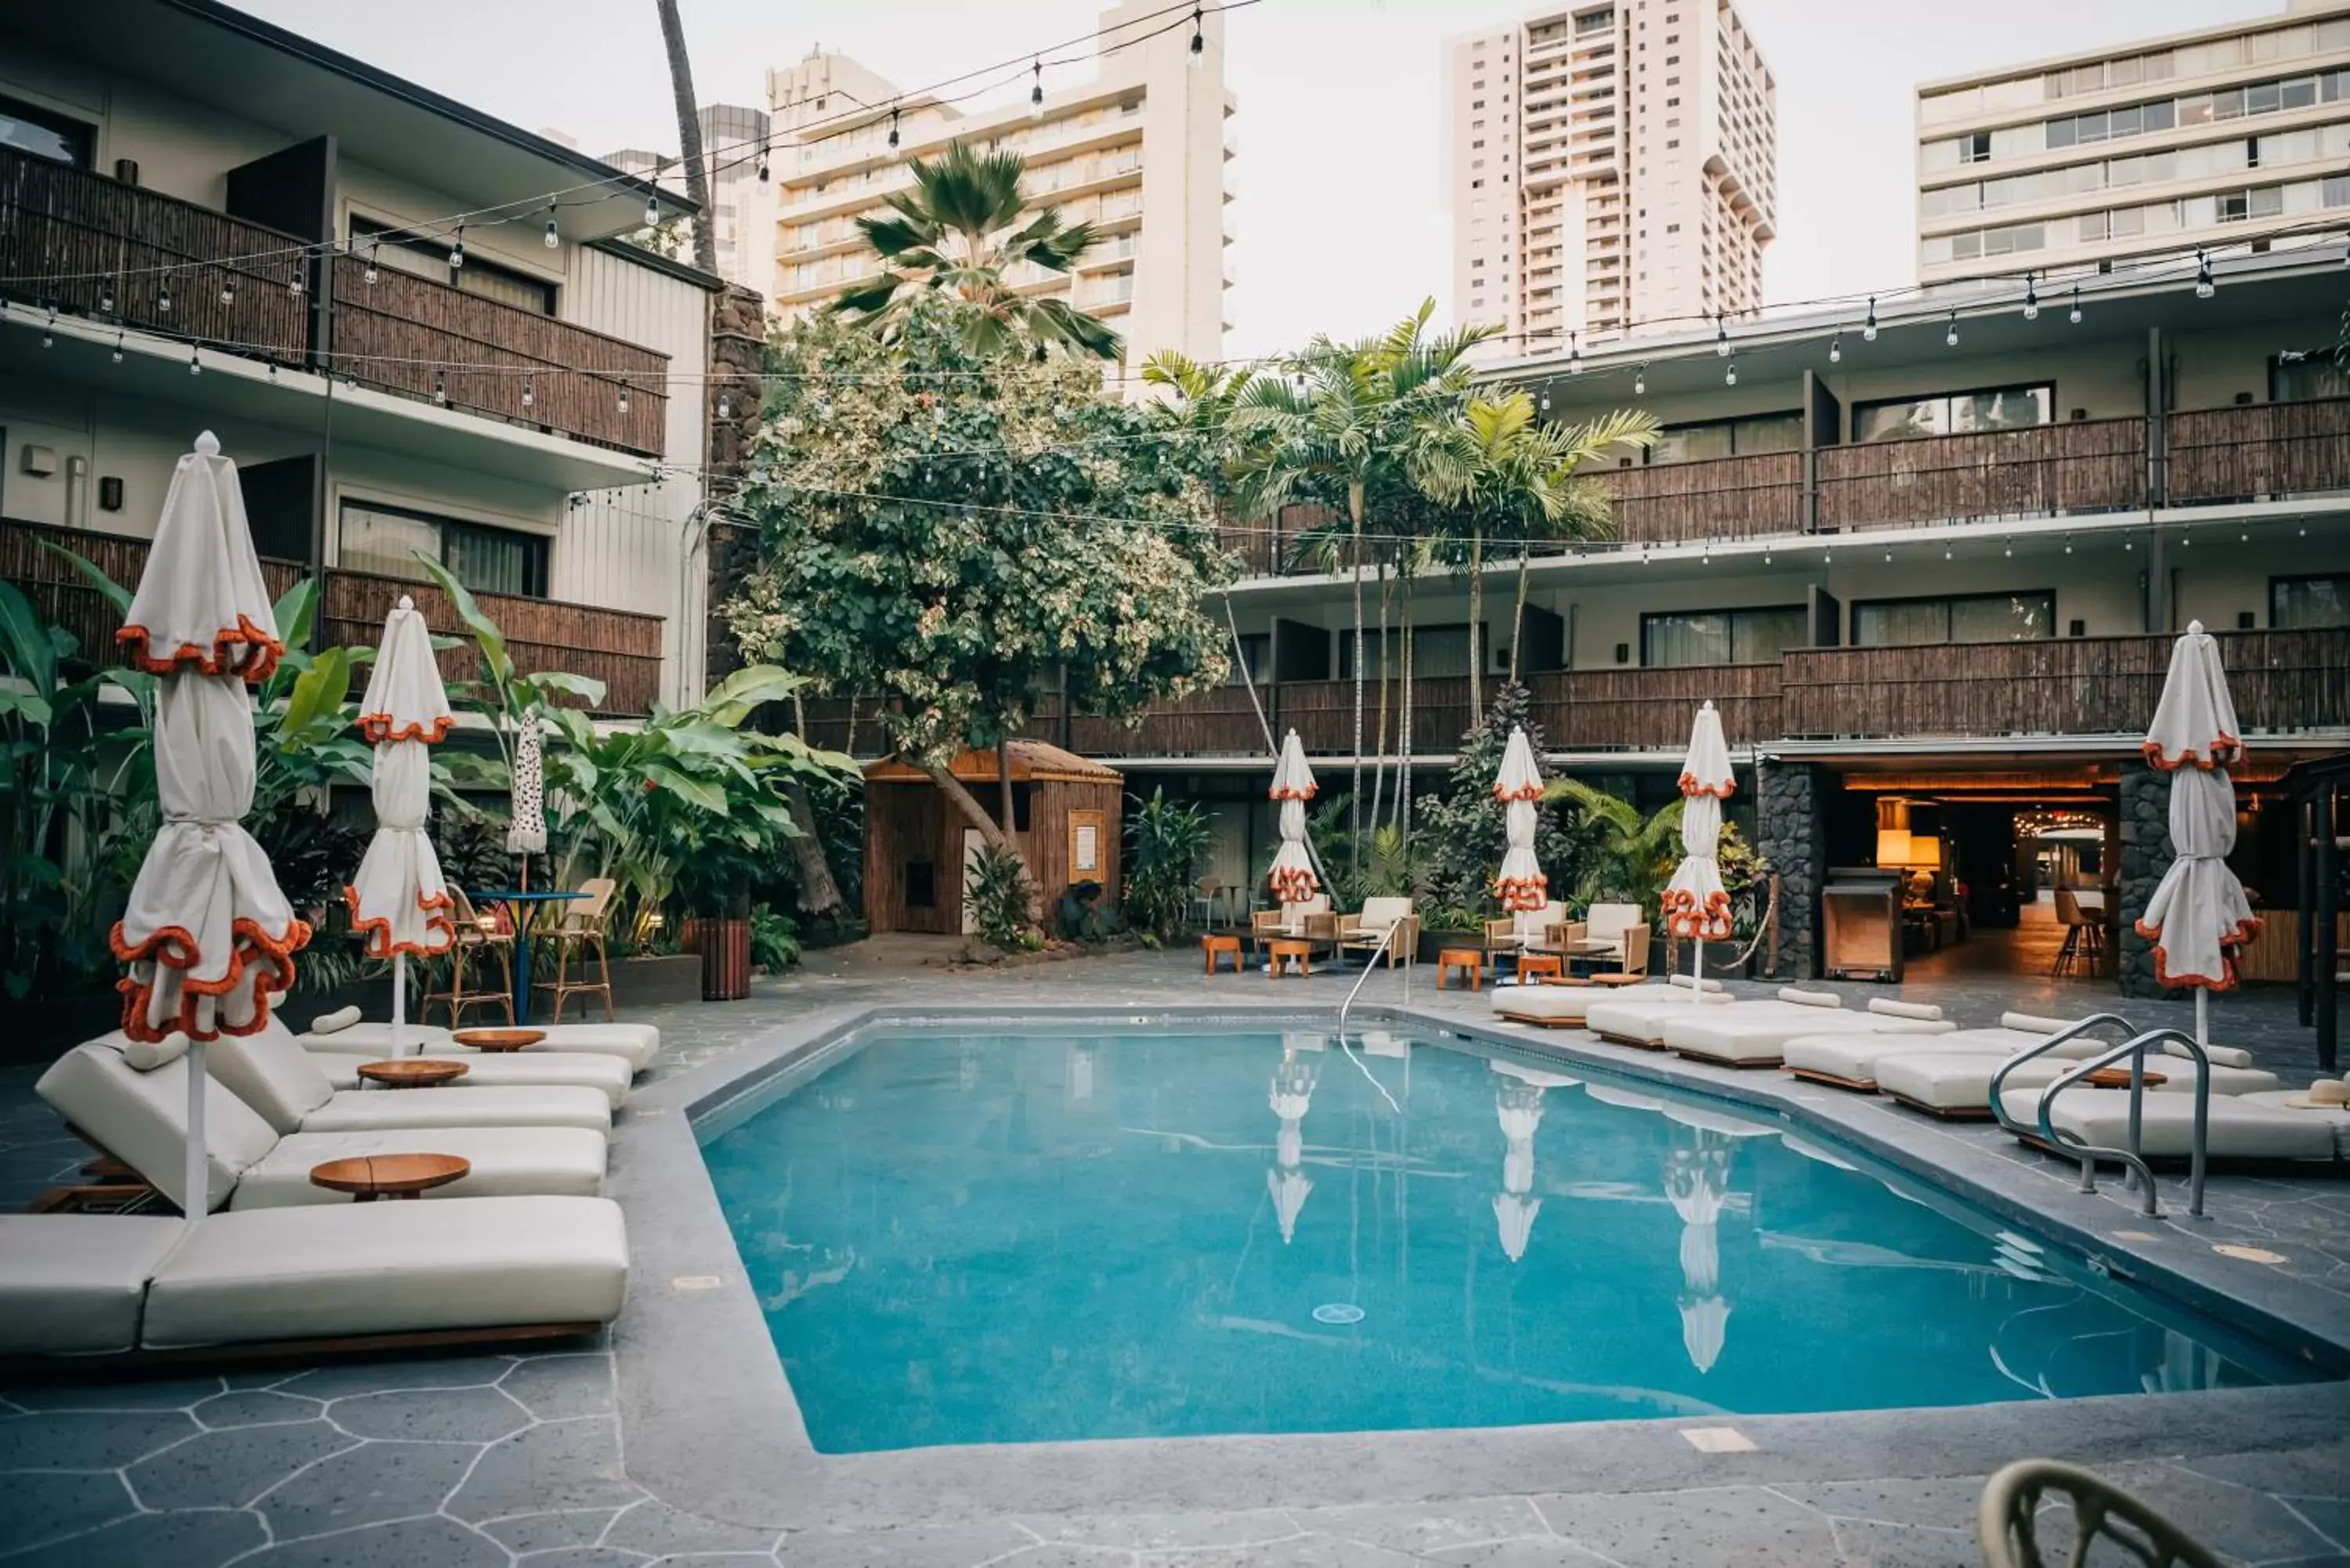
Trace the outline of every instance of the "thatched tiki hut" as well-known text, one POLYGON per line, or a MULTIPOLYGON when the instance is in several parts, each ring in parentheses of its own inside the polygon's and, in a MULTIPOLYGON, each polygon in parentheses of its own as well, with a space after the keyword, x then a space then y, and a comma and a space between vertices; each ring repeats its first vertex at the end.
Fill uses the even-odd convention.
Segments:
MULTIPOLYGON (((866 902, 871 930, 966 934, 962 867, 985 840, 924 773, 892 757, 867 764, 866 902)), ((1009 743, 1016 838, 1048 911, 1073 883, 1099 882, 1108 901, 1119 897, 1119 840, 1122 776, 1118 771, 1040 741, 1015 740, 1009 743)), ((950 771, 992 813, 1000 810, 1001 793, 994 750, 966 750, 952 760, 950 771)))

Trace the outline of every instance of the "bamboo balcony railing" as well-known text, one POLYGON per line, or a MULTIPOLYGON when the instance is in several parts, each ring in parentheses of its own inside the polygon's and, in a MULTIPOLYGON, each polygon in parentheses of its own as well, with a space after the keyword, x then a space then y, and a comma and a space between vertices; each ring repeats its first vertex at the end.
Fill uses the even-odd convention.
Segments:
POLYGON ((1964 434, 1820 448, 1817 452, 1817 525, 1823 529, 1846 529, 2012 517, 2040 517, 2144 507, 2148 500, 2145 419, 2088 421, 1964 434))

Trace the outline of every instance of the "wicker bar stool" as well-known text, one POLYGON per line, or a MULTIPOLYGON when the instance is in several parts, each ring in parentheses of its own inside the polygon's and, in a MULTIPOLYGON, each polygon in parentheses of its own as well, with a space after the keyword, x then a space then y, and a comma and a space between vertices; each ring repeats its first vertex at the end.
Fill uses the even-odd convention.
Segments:
POLYGON ((421 1016, 428 1019, 435 1002, 448 1007, 450 1029, 457 1029, 466 1010, 478 1007, 502 1007, 508 1027, 515 1023, 513 971, 514 937, 494 919, 480 915, 461 888, 449 888, 452 902, 452 917, 455 938, 449 953, 449 989, 430 993, 423 999, 421 1016), (472 969, 476 963, 485 967, 494 960, 502 983, 494 990, 471 990, 472 969))
MULTIPOLYGON (((583 880, 579 890, 587 896, 567 905, 561 923, 545 934, 555 944, 555 978, 537 988, 548 992, 552 1005, 551 1021, 559 1023, 570 996, 601 995, 608 1022, 616 1017, 611 991, 607 930, 617 893, 617 883, 608 877, 583 880), (591 953, 596 964, 596 979, 585 978, 591 953), (583 978, 573 980, 571 965, 577 960, 583 978)), ((587 1017, 587 1005, 583 999, 582 1018, 587 1017)))

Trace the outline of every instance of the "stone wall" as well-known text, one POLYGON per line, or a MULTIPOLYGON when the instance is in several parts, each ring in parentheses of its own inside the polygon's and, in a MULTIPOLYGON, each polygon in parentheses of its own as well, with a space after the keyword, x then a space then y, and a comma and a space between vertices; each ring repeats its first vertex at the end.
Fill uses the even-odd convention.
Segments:
POLYGON ((2152 945, 2134 929, 2175 857, 2168 828, 2170 775, 2139 760, 2124 763, 2119 776, 2119 836, 2121 843, 2118 884, 2120 909, 2117 974, 2123 996, 2153 997, 2169 994, 2157 981, 2152 945))
MULTIPOLYGON (((1814 764, 1762 761, 1757 765, 1757 851, 1780 877, 1778 961, 1773 978, 1798 980, 1815 978, 1819 972, 1818 903, 1825 877, 1826 851, 1822 794, 1829 785, 1814 764)), ((1767 943, 1757 954, 1758 965, 1767 964, 1771 949, 1767 943)))
MULTIPOLYGON (((754 291, 731 285, 712 300, 709 379, 703 389, 708 441, 704 459, 712 507, 722 507, 742 480, 761 424, 765 323, 763 297, 754 291)), ((705 681, 712 686, 743 664, 719 610, 758 561, 757 535, 754 528, 730 521, 723 512, 712 517, 704 541, 707 591, 704 649, 705 681)))

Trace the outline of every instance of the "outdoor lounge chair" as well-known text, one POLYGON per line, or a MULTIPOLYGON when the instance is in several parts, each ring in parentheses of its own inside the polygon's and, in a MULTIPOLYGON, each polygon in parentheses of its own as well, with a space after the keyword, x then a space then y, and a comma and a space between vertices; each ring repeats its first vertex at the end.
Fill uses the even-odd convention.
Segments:
POLYGON ((1588 1009, 1595 1000, 1606 1000, 1611 993, 1586 984, 1544 984, 1497 987, 1491 992, 1492 1013, 1505 1021, 1550 1028, 1586 1028, 1588 1009))
MULTIPOLYGON (((1877 1062, 1877 1077, 1878 1091, 1908 1106, 1945 1119, 1981 1119, 1990 1117, 1990 1083, 2006 1058, 1978 1052, 1956 1054, 1922 1052, 1887 1056, 1877 1062)), ((2208 1047, 2212 1059, 2210 1085, 2215 1098, 2275 1090, 2279 1083, 2274 1074, 2250 1067, 2250 1054, 2224 1047, 2208 1047)), ((2198 1068, 2195 1062, 2165 1054, 2148 1056, 2148 1069, 2164 1076, 2165 1083, 2147 1085, 2152 1095, 2191 1094, 2198 1068)), ((2011 1092, 2045 1087, 2075 1063, 2044 1056, 2018 1065, 2006 1081, 2011 1092)))
POLYGON ((1644 1049, 1662 1049, 1662 1026, 1667 1018, 1683 1015, 1692 1005, 1691 991, 1696 988, 1699 1004, 1712 1008, 1780 1008, 1784 1002, 1733 998, 1719 980, 1706 979, 1700 987, 1689 975, 1673 975, 1658 983, 1628 986, 1592 1002, 1587 1012, 1587 1026, 1607 1040, 1644 1049))
MULTIPOLYGON (((661 1038, 657 1026, 640 1023, 533 1023, 546 1038, 529 1054, 608 1054, 627 1061, 631 1075, 644 1071, 658 1055, 661 1038)), ((355 1007, 314 1018, 299 1038, 306 1050, 353 1054, 374 1060, 389 1054, 390 1044, 389 1023, 361 1021, 355 1007)), ((482 1054, 454 1041, 451 1030, 411 1021, 402 1027, 403 1054, 421 1052, 473 1061, 482 1054)))
POLYGON ((459 1089, 453 1086, 401 1090, 338 1089, 319 1064, 274 1016, 254 1036, 224 1036, 207 1048, 208 1072, 282 1134, 473 1127, 574 1127, 608 1134, 613 1109, 606 1093, 598 1087, 567 1085, 496 1085, 459 1089))
MULTIPOLYGON (((2311 1091, 2275 1089, 2253 1092, 2238 1096, 2243 1104, 2277 1109, 2328 1126, 2335 1140, 2336 1158, 2350 1162, 2350 1105, 2321 1105, 2313 1102, 2311 1091)), ((2350 1077, 2339 1082, 2350 1087, 2350 1077)))
MULTIPOLYGON (((1865 1094, 1877 1091, 1877 1064, 1889 1056, 1929 1052, 1950 1054, 1980 1053, 1999 1060, 2040 1044, 2050 1035, 2070 1026, 2071 1021, 2012 1012, 2002 1015, 2002 1026, 1925 1036, 1876 1033, 1823 1032, 1796 1036, 1782 1043, 1783 1066, 1798 1078, 1865 1094)), ((2084 1035, 2058 1048, 2053 1058, 2077 1058, 2099 1054, 2108 1043, 2084 1035)))
MULTIPOLYGON (((2208 1103, 2208 1156, 2214 1160, 2334 1162, 2338 1157, 2334 1129, 2323 1118, 2269 1105, 2250 1104, 2216 1093, 2208 1103)), ((2097 1147, 2127 1148, 2131 1095, 2124 1091, 2074 1086, 2054 1095, 2050 1124, 2061 1137, 2097 1147)), ((2195 1096, 2184 1094, 2149 1093, 2142 1097, 2138 1152, 2153 1159, 2185 1159, 2190 1156, 2195 1096)), ((2028 1127, 2036 1128, 2045 1088, 2008 1089, 2002 1103, 2008 1116, 2028 1127)), ((2041 1145, 2036 1134, 2022 1140, 2041 1145)))
POLYGON ((1566 921, 1566 907, 1563 902, 1551 901, 1537 910, 1518 912, 1484 921, 1482 944, 1489 958, 1504 953, 1516 953, 1543 947, 1547 929, 1566 921))
MULTIPOLYGON (((310 1170, 330 1160, 396 1153, 431 1152, 464 1158, 473 1167, 467 1176, 424 1195, 430 1199, 527 1195, 596 1197, 601 1190, 608 1141, 601 1133, 572 1127, 431 1128, 281 1135, 216 1078, 205 1087, 206 1192, 197 1197, 206 1209, 248 1210, 312 1204, 348 1204, 348 1199, 310 1183, 310 1170)), ((85 1137, 133 1169, 163 1196, 184 1207, 189 1068, 185 1044, 139 1052, 137 1066, 119 1034, 87 1043, 61 1056, 36 1083, 36 1092, 85 1137)))
POLYGON ((1336 926, 1328 894, 1317 893, 1308 899, 1253 912, 1251 917, 1251 940, 1260 957, 1265 956, 1267 943, 1276 939, 1301 940, 1326 945, 1336 942, 1336 926))
POLYGON ((1384 952, 1388 968, 1414 961, 1419 928, 1411 898, 1381 896, 1365 898, 1360 912, 1336 916, 1336 940, 1341 956, 1350 952, 1363 953, 1366 963, 1383 940, 1388 941, 1384 952))
POLYGON ((1783 1042, 1804 1033, 1840 1032, 1896 1034, 1948 1034, 1955 1026, 1941 1019, 1939 1008, 1874 998, 1864 1011, 1848 1012, 1836 1008, 1812 1008, 1801 1005, 1785 1012, 1765 1014, 1759 1009, 1735 1009, 1663 1023, 1663 1045, 1687 1059, 1741 1068, 1776 1067, 1782 1064, 1783 1042))
POLYGON ((616 1203, 589 1197, 525 1197, 251 1210, 213 1215, 192 1229, 177 1216, 0 1215, 0 1356, 86 1355, 254 1344, 326 1350, 363 1336, 367 1347, 587 1332, 616 1318, 625 1299, 629 1259, 623 1218, 616 1203))

